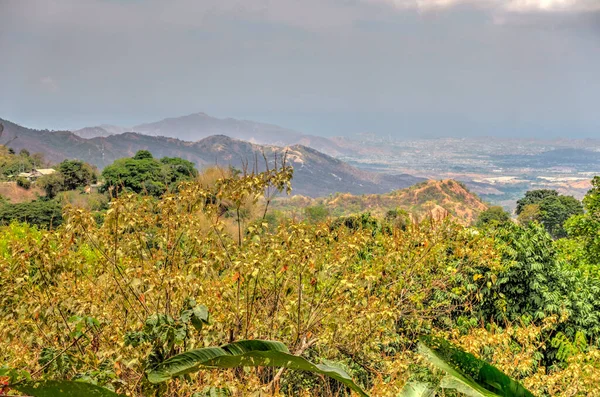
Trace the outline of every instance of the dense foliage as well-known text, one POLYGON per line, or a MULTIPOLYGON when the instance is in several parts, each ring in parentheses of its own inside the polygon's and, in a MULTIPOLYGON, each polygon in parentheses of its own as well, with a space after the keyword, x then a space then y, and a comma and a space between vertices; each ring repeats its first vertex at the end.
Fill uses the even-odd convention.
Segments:
POLYGON ((489 225, 501 225, 511 221, 511 217, 509 213, 504 210, 501 206, 492 206, 486 210, 485 210, 480 213, 476 223, 478 227, 481 227, 489 225))
POLYGON ((117 160, 111 165, 107 167, 103 170, 102 175, 105 181, 104 190, 112 190, 114 195, 121 190, 130 191, 138 193, 146 193, 158 197, 164 193, 170 187, 175 187, 179 181, 183 181, 190 180, 197 176, 197 171, 192 163, 183 159, 165 157, 159 160, 154 159, 151 153, 145 150, 142 150, 137 152, 133 158, 126 158, 117 160))
POLYGON ((571 196, 559 195, 557 191, 553 190, 544 189, 528 191, 523 198, 517 201, 516 213, 519 217, 520 223, 540 222, 553 237, 557 238, 566 237, 566 232, 563 225, 571 216, 583 214, 583 207, 580 201, 571 196))
POLYGON ((17 154, 11 149, 4 146, 0 146, 0 178, 5 180, 11 177, 16 177, 19 173, 30 172, 32 169, 42 167, 46 163, 43 156, 38 153, 32 154, 26 150, 22 150, 17 154))
MULTIPOLYGON (((67 203, 61 225, 47 231, 32 226, 32 218, 17 218, 0 230, 0 359, 11 378, 28 377, 37 380, 81 380, 125 394, 179 396, 271 394, 302 396, 347 396, 362 389, 372 396, 397 396, 407 384, 442 395, 461 395, 455 389, 479 380, 499 396, 507 390, 542 396, 594 395, 600 370, 600 352, 597 345, 600 334, 600 279, 597 273, 600 178, 584 201, 586 212, 566 222, 569 239, 549 234, 547 224, 513 222, 499 209, 484 210, 476 227, 462 225, 450 219, 426 218, 416 223, 403 209, 391 208, 383 215, 364 213, 335 218, 325 207, 305 208, 306 222, 271 214, 269 204, 276 193, 289 191, 292 170, 284 165, 258 174, 211 168, 198 176, 184 159, 156 159, 144 151, 104 169, 108 187, 120 193, 104 200, 98 193, 92 206, 75 205, 79 197, 73 193, 56 196, 67 203), (471 354, 463 353, 437 337, 444 337, 471 354), (274 369, 270 366, 308 369, 304 372, 274 369), (240 366, 260 366, 251 370, 222 369, 240 366), (507 377, 475 357, 497 366, 507 377), (472 364, 461 368, 457 359, 472 364), (488 374, 498 382, 489 383, 488 374)), ((55 200, 33 202, 57 205, 55 200)))
POLYGON ((91 165, 79 160, 65 160, 58 165, 57 170, 64 177, 64 190, 74 190, 80 187, 84 187, 97 182, 97 174, 95 169, 91 165))
POLYGON ((30 202, 13 204, 7 203, 0 203, 0 222, 5 225, 14 221, 25 222, 34 225, 45 227, 58 227, 62 222, 62 207, 58 202, 51 200, 40 200, 30 202))

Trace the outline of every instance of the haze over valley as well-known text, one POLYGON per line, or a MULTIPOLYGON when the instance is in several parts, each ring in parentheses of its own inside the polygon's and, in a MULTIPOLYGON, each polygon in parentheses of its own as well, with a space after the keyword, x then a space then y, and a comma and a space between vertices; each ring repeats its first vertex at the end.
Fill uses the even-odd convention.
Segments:
POLYGON ((75 129, 71 133, 55 131, 38 132, 5 121, 6 129, 4 139, 9 140, 20 135, 12 144, 16 149, 29 148, 43 153, 51 160, 59 161, 71 157, 88 161, 101 168, 121 157, 133 155, 137 150, 147 149, 157 156, 176 156, 185 158, 202 167, 216 164, 239 167, 246 161, 253 163, 263 152, 269 156, 289 154, 289 160, 297 169, 294 193, 313 197, 324 196, 337 192, 359 194, 385 193, 402 188, 426 179, 454 179, 462 182, 489 203, 500 205, 511 211, 515 208, 516 200, 529 189, 556 189, 562 193, 580 198, 590 189, 590 178, 600 172, 600 139, 573 139, 461 138, 397 139, 364 133, 340 137, 322 137, 306 134, 273 124, 229 118, 220 119, 201 112, 128 127, 105 125, 75 129))

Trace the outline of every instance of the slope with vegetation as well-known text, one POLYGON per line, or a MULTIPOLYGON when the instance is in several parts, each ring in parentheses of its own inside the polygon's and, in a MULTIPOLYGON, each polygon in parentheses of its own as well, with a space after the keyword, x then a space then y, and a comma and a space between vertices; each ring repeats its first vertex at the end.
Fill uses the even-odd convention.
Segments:
POLYGON ((274 208, 289 214, 295 214, 313 220, 323 220, 330 216, 343 216, 368 212, 374 215, 382 217, 387 214, 391 216, 393 211, 402 210, 414 221, 419 221, 427 218, 442 219, 450 216, 463 224, 472 224, 478 217, 480 213, 488 208, 487 204, 482 201, 478 196, 470 192, 462 183, 452 180, 443 180, 439 181, 429 180, 404 189, 398 190, 385 194, 356 195, 341 193, 318 199, 312 199, 304 197, 294 197, 288 200, 282 199, 275 203, 274 208))
POLYGON ((386 175, 363 171, 318 151, 302 145, 295 145, 288 147, 255 144, 220 135, 206 137, 194 143, 160 136, 149 136, 131 132, 86 140, 70 132, 32 130, 0 119, 5 127, 4 137, 0 137, 0 144, 9 143, 17 151, 24 148, 43 153, 50 162, 57 163, 67 159, 83 159, 101 169, 108 166, 118 159, 134 156, 139 150, 148 150, 155 158, 176 157, 192 162, 198 169, 218 165, 226 168, 230 166, 240 169, 245 168, 265 170, 264 154, 269 160, 272 168, 276 157, 280 161, 288 153, 288 160, 295 168, 294 193, 315 197, 331 194, 337 192, 347 192, 355 194, 374 193, 384 193, 396 189, 407 187, 424 179, 405 174, 395 175, 386 175))

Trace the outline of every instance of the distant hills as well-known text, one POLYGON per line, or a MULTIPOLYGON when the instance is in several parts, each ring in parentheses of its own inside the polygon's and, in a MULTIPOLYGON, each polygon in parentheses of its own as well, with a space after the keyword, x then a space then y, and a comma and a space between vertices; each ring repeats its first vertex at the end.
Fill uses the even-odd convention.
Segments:
POLYGON ((310 147, 333 156, 348 153, 351 149, 342 147, 333 141, 323 137, 308 135, 275 125, 246 120, 239 120, 231 118, 220 119, 201 112, 184 116, 169 118, 154 122, 137 125, 129 128, 110 125, 103 125, 92 127, 88 127, 73 131, 77 135, 84 138, 106 137, 112 135, 121 134, 125 132, 135 132, 151 136, 161 136, 175 138, 186 141, 194 142, 213 135, 224 135, 234 138, 254 143, 281 146, 289 146, 299 144, 310 147))
POLYGON ((294 193, 312 197, 326 196, 338 192, 347 192, 353 194, 365 194, 384 193, 397 189, 404 188, 424 180, 410 175, 391 175, 369 172, 361 170, 312 148, 298 144, 286 147, 271 145, 261 145, 231 138, 223 135, 210 136, 194 142, 161 136, 151 136, 130 132, 87 139, 68 131, 34 130, 0 119, 0 123, 4 124, 4 131, 0 139, 0 144, 5 144, 10 141, 10 146, 16 151, 26 149, 33 153, 40 152, 51 162, 59 162, 67 158, 81 159, 102 168, 119 158, 133 156, 137 150, 147 149, 157 157, 179 157, 192 161, 200 168, 211 165, 232 166, 240 168, 246 163, 253 168, 255 161, 259 170, 264 167, 263 152, 271 161, 276 157, 281 158, 286 152, 288 161, 295 169, 293 183, 294 193))
POLYGON ((283 209, 294 207, 303 207, 317 205, 323 205, 335 216, 348 215, 367 212, 382 216, 389 210, 400 209, 407 211, 413 219, 418 220, 428 217, 440 219, 450 216, 465 224, 472 224, 477 218, 481 212, 488 208, 487 204, 482 201, 478 196, 471 192, 462 183, 449 179, 447 180, 430 180, 419 183, 407 188, 383 194, 356 195, 344 193, 340 193, 331 197, 316 199, 311 199, 299 197, 294 197, 290 203, 279 201, 274 204, 274 208, 283 209))

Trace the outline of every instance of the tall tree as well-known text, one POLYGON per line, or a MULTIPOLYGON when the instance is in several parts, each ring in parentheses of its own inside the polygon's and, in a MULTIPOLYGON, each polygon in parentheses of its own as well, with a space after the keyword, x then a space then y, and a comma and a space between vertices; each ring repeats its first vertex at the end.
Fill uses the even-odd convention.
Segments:
POLYGON ((58 165, 58 171, 63 175, 64 181, 64 190, 72 190, 97 182, 97 176, 96 172, 92 166, 80 160, 65 160, 58 165))
POLYGON ((116 191, 123 189, 139 193, 145 192, 154 196, 161 196, 169 187, 177 185, 178 182, 191 179, 197 177, 197 172, 191 162, 178 158, 169 158, 165 157, 160 160, 154 159, 151 153, 145 149, 137 152, 133 158, 125 158, 117 160, 103 170, 102 175, 105 181, 104 190, 112 189, 116 191))
POLYGON ((584 214, 577 215, 568 220, 565 225, 568 235, 578 240, 583 244, 585 257, 587 262, 596 266, 600 263, 600 177, 596 176, 592 181, 592 189, 586 195, 583 201, 584 206, 586 210, 584 214))
POLYGON ((558 196, 558 192, 556 190, 548 189, 539 189, 537 190, 533 190, 525 192, 525 196, 517 201, 516 214, 520 215, 526 205, 534 204, 538 204, 539 202, 547 197, 554 197, 558 196))
POLYGON ((522 224, 526 224, 535 221, 542 223, 547 231, 555 238, 559 238, 566 237, 566 232, 563 226, 567 219, 575 215, 583 214, 583 206, 580 201, 571 196, 559 195, 556 190, 543 189, 539 190, 528 191, 523 198, 517 201, 517 213, 522 224))

